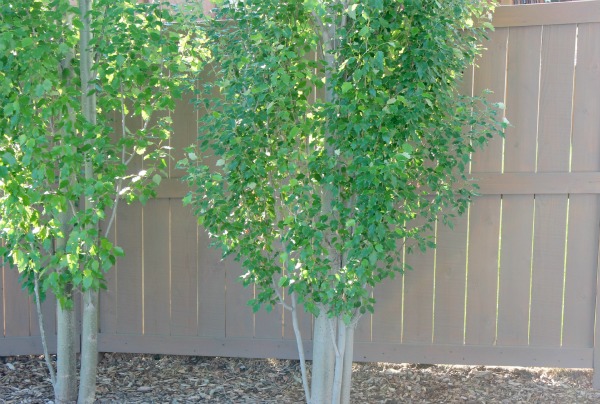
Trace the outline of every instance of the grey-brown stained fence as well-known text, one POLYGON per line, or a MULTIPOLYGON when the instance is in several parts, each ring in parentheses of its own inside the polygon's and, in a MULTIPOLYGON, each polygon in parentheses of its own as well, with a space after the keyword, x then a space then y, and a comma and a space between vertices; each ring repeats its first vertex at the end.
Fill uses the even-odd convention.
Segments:
MULTIPOLYGON (((512 124, 504 139, 494 139, 488 148, 474 156, 470 174, 480 182, 482 195, 473 202, 467 214, 456 221, 453 231, 439 224, 436 231, 438 249, 406 258, 415 270, 384 284, 374 291, 378 302, 374 315, 364 317, 357 328, 355 356, 358 360, 379 361, 600 368, 600 335, 594 325, 598 309, 598 257, 600 216, 600 2, 589 1, 497 9, 488 50, 465 84, 465 91, 494 90, 493 100, 506 103, 506 114, 512 124)), ((108 276, 108 291, 101 296, 101 330, 98 348, 105 351, 290 358, 297 356, 289 315, 278 307, 273 313, 252 315, 245 303, 253 294, 252 289, 244 289, 235 279, 241 273, 235 262, 221 261, 219 252, 209 249, 206 234, 196 226, 192 213, 180 203, 186 189, 175 179, 181 174, 171 168, 171 178, 162 183, 158 198, 142 208, 136 206, 120 208, 112 238, 128 252, 108 276)), ((4 269, 2 280, 0 318, 4 331, 0 341, 0 355, 39 352, 38 332, 32 304, 17 285, 17 273, 4 269)), ((176 126, 172 144, 178 150, 195 140, 197 115, 191 105, 181 105, 173 117, 176 126)), ((311 318, 303 314, 301 324, 305 338, 310 339, 311 318)), ((52 307, 45 305, 50 335, 54 329, 52 307)), ((595 385, 600 388, 600 372, 596 372, 595 385)))

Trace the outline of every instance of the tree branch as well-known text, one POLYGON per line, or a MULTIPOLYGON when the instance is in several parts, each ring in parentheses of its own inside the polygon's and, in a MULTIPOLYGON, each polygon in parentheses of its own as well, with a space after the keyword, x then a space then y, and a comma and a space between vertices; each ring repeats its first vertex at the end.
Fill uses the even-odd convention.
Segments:
POLYGON ((274 289, 280 301, 280 304, 287 310, 292 311, 294 310, 293 306, 286 304, 276 283, 275 284, 275 279, 272 279, 273 283, 274 289))
POLYGON ((302 381, 303 386, 305 394, 306 402, 311 404, 311 394, 307 378, 307 376, 305 360, 303 343, 299 327, 297 313, 297 308, 296 293, 292 291, 291 295, 292 309, 292 323, 293 327, 298 348, 301 371, 302 381))
POLYGON ((39 274, 34 271, 34 290, 36 303, 36 307, 41 339, 43 350, 44 355, 44 359, 50 374, 51 383, 54 389, 56 386, 56 375, 55 370, 51 362, 50 357, 48 352, 47 341, 44 328, 43 321, 43 316, 41 308, 40 296, 39 287, 39 274))

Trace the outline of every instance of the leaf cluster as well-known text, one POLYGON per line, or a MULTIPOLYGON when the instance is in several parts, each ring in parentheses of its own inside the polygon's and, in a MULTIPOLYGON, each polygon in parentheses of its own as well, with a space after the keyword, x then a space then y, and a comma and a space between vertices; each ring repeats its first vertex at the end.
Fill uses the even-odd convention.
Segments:
POLYGON ((257 285, 257 296, 250 303, 256 309, 274 304, 281 295, 280 288, 296 293, 308 311, 315 313, 324 308, 331 316, 342 316, 348 323, 374 306, 370 288, 403 269, 404 253, 435 246, 428 235, 438 218, 448 223, 454 214, 464 212, 475 188, 467 179, 471 154, 504 126, 494 119, 496 111, 484 98, 474 98, 458 94, 462 74, 473 62, 487 26, 473 24, 484 19, 490 7, 487 2, 455 0, 440 2, 433 0, 305 1, 246 0, 220 6, 218 16, 207 23, 214 64, 214 81, 207 83, 207 91, 220 97, 205 98, 203 125, 198 145, 182 163, 189 171, 188 182, 193 190, 186 198, 225 254, 234 254, 245 266, 244 283, 257 285))
POLYGON ((42 280, 42 294, 51 288, 63 305, 70 305, 67 292, 73 288, 96 289, 103 286, 103 273, 113 266, 123 251, 106 237, 118 200, 143 202, 153 195, 167 165, 169 136, 172 129, 169 113, 183 93, 193 91, 196 77, 203 56, 199 32, 193 24, 183 27, 184 18, 165 5, 155 4, 139 4, 132 0, 109 1, 97 0, 92 18, 93 89, 83 89, 80 78, 80 60, 79 37, 82 26, 78 9, 71 6, 68 0, 25 0, 17 2, 1 2, 0 12, 0 237, 3 241, 2 256, 20 271, 24 286, 32 293, 36 276, 42 280), (82 95, 83 91, 97 98, 96 123, 88 121, 82 112, 82 95), (91 167, 91 175, 84 175, 85 166, 91 167))

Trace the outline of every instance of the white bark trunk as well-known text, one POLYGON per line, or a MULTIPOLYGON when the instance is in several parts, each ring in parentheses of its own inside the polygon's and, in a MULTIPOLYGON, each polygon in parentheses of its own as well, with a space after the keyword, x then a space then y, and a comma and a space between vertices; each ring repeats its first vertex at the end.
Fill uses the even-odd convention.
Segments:
POLYGON ((98 322, 98 291, 90 289, 84 293, 82 334, 80 380, 78 402, 80 404, 93 404, 95 400, 95 394, 96 386, 98 353, 97 346, 98 322))
POLYGON ((345 328, 345 348, 343 365, 342 376, 342 381, 340 403, 345 404, 350 404, 351 386, 353 355, 353 351, 354 335, 355 325, 346 326, 342 321, 342 323, 345 328))
POLYGON ((55 391, 55 403, 62 404, 75 403, 77 396, 76 361, 76 343, 75 320, 75 312, 73 308, 69 309, 63 309, 59 303, 57 303, 57 370, 55 391))
POLYGON ((48 369, 50 376, 51 382, 53 389, 56 389, 56 374, 50 358, 48 348, 46 336, 45 334, 44 319, 41 307, 40 293, 39 288, 39 275, 36 273, 34 276, 34 288, 36 308, 40 333, 41 340, 43 349, 44 359, 48 369))
POLYGON ((339 404, 341 399, 341 395, 343 380, 343 369, 345 356, 346 338, 346 330, 347 328, 342 319, 338 318, 337 350, 336 355, 334 378, 332 389, 333 390, 332 397, 332 404, 339 404))
POLYGON ((334 376, 335 358, 334 347, 330 329, 329 320, 325 309, 321 308, 320 314, 316 317, 314 322, 313 343, 313 359, 311 383, 311 404, 324 404, 331 403, 332 397, 332 388, 334 376))
POLYGON ((309 388, 306 368, 306 364, 304 352, 304 348, 301 334, 298 322, 297 307, 297 301, 295 292, 291 294, 292 305, 291 308, 292 322, 298 349, 301 372, 302 382, 305 394, 305 399, 307 404, 311 404, 311 393, 309 388))
MULTIPOLYGON (((96 380, 98 355, 97 346, 98 320, 98 290, 93 290, 93 285, 92 288, 84 292, 83 320, 82 329, 82 345, 79 393, 78 404, 93 403, 95 399, 96 380)), ((82 113, 86 120, 92 125, 96 124, 96 102, 95 93, 91 93, 94 76, 92 61, 93 57, 90 42, 92 38, 90 13, 92 8, 92 0, 79 0, 82 27, 80 33, 80 70, 82 98, 82 113)), ((86 155, 84 174, 86 181, 93 180, 94 176, 92 163, 86 155)), ((90 198, 86 198, 84 206, 85 211, 92 211, 95 207, 95 202, 90 198)), ((93 225, 88 225, 88 229, 93 225)))
POLYGON ((354 333, 354 325, 346 325, 341 318, 338 318, 338 326, 337 345, 339 354, 336 358, 335 369, 335 373, 333 385, 333 393, 332 404, 350 404, 350 397, 352 370, 354 333))

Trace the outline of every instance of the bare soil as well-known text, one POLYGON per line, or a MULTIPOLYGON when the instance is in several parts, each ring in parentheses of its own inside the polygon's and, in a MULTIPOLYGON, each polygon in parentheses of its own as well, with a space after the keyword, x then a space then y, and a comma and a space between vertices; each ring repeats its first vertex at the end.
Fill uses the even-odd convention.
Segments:
MULTIPOLYGON (((103 354, 99 365, 97 397, 99 403, 303 403, 303 394, 298 361, 269 359, 215 358, 201 357, 122 354, 103 354)), ((411 403, 545 403, 600 403, 600 391, 593 390, 591 385, 592 371, 567 369, 395 364, 381 363, 358 363, 354 365, 352 399, 353 403, 381 403, 388 404, 411 403)), ((0 403, 52 403, 52 389, 42 356, 19 356, 0 358, 0 403)))

